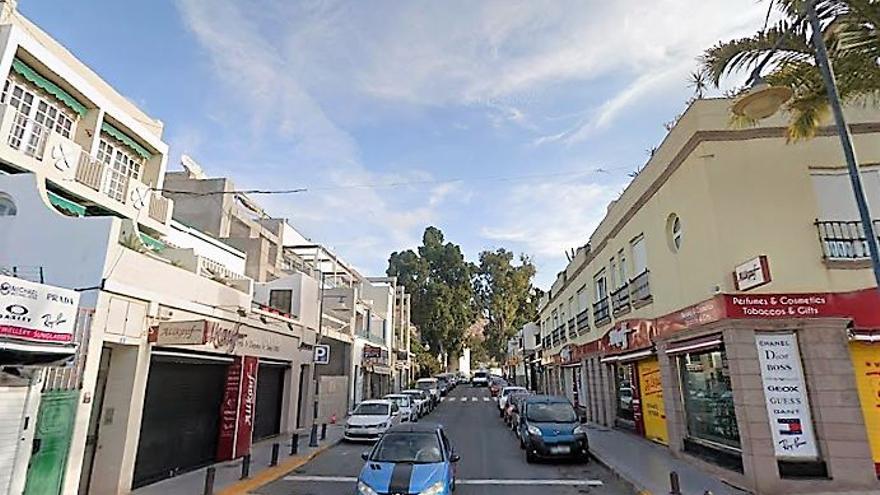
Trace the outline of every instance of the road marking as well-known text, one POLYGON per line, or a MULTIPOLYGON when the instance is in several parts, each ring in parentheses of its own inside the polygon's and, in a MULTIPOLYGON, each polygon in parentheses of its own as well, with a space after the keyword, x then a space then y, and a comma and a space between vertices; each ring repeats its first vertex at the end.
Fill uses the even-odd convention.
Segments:
POLYGON ((479 398, 477 397, 472 397, 471 401, 474 402, 480 401, 479 400, 479 398))
POLYGON ((456 400, 456 397, 450 397, 449 400, 450 401, 452 402, 456 400))
POLYGON ((440 400, 440 402, 444 402, 445 401, 445 397, 441 397, 440 400))
MULTIPOLYGON (((603 486, 602 480, 584 479, 458 479, 456 482, 461 485, 491 485, 514 486, 589 486, 596 487, 603 486)), ((288 475, 283 478, 285 481, 304 482, 352 483, 357 482, 357 477, 328 476, 288 475)))
POLYGON ((491 399, 487 397, 483 397, 483 401, 485 402, 489 402, 491 399))

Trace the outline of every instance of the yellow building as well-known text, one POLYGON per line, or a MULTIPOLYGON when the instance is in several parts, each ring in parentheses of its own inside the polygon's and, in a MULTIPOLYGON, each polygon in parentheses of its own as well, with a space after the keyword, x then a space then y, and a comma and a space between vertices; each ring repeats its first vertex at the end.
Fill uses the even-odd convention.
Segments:
MULTIPOLYGON (((880 292, 875 287, 839 142, 833 128, 823 128, 816 139, 791 144, 786 142, 783 117, 772 118, 753 128, 730 128, 730 100, 698 100, 688 109, 641 172, 609 208, 605 218, 555 282, 539 307, 544 383, 549 392, 569 395, 593 422, 628 429, 652 439, 735 484, 761 494, 880 490, 880 403, 880 316, 880 292)), ((853 107, 849 115, 870 204, 880 206, 880 111, 853 107)))

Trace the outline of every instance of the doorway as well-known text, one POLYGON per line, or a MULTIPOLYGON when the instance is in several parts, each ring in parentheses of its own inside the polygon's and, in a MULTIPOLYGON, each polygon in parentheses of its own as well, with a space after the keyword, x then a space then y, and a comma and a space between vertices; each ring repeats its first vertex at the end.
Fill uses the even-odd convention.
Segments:
POLYGON ((111 358, 112 349, 108 347, 103 347, 101 353, 98 372, 89 420, 83 458, 83 465, 80 477, 80 482, 79 493, 84 494, 89 493, 89 489, 90 485, 99 433, 100 417, 103 410, 103 404, 111 358))

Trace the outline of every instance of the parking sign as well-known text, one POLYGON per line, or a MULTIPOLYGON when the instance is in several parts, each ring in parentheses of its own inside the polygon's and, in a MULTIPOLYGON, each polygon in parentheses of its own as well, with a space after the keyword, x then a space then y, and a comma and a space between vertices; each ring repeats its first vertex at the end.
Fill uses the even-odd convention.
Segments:
POLYGON ((329 364, 330 354, 330 346, 326 344, 321 344, 314 347, 314 363, 324 365, 329 364))

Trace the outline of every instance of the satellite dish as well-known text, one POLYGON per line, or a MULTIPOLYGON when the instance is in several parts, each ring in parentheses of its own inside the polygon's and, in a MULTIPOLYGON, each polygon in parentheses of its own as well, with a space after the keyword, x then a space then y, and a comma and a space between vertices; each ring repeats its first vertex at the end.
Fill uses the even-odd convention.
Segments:
POLYGON ((182 166, 191 178, 198 179, 203 179, 207 178, 203 170, 199 164, 189 156, 185 154, 183 154, 180 161, 182 166))

